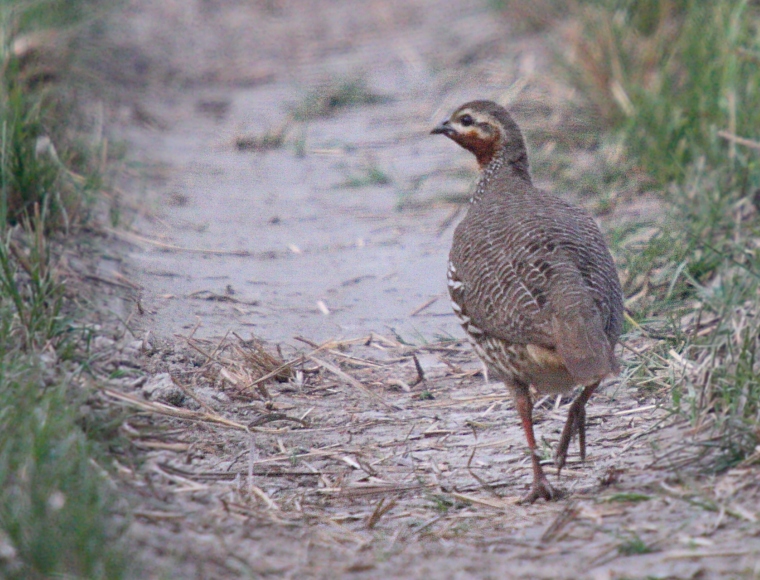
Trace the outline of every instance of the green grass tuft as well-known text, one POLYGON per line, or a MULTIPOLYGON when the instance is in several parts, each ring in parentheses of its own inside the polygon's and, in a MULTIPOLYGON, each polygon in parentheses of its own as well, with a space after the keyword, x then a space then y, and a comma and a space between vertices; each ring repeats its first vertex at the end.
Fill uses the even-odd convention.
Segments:
POLYGON ((392 183, 390 176, 381 169, 375 165, 371 165, 364 168, 360 174, 352 174, 347 176, 345 180, 336 186, 336 188, 347 188, 351 189, 375 186, 384 186, 392 183))
MULTIPOLYGON (((51 372, 39 355, 20 357, 13 349, 5 349, 5 355, 0 362, 0 502, 0 542, 11 557, 0 560, 0 576, 10 578, 37 578, 57 576, 114 579, 124 577, 125 563, 118 541, 122 526, 107 514, 113 510, 114 496, 106 491, 107 477, 93 462, 94 448, 77 424, 76 401, 71 400, 71 389, 63 382, 45 386, 45 374, 51 372)), ((4 327, 9 324, 5 312, 4 327)))
POLYGON ((377 93, 371 90, 363 78, 346 79, 319 87, 308 93, 300 103, 295 106, 292 112, 292 116, 295 120, 304 121, 327 117, 341 109, 358 106, 385 103, 391 100, 390 96, 377 93))
POLYGON ((625 541, 618 546, 618 553, 623 556, 641 555, 651 553, 653 550, 641 538, 634 534, 631 538, 625 541))
POLYGON ((29 218, 35 205, 47 208, 46 226, 53 229, 67 229, 87 219, 96 193, 102 186, 101 172, 103 159, 102 145, 80 137, 81 110, 77 109, 79 98, 64 80, 69 77, 74 52, 70 49, 76 28, 114 4, 114 0, 37 0, 33 2, 16 2, 0 0, 0 67, 3 73, 0 83, 0 222, 13 225, 29 218))
POLYGON ((625 493, 617 493, 604 498, 604 501, 611 502, 639 502, 648 501, 653 498, 648 495, 639 493, 631 492, 625 493))
MULTIPOLYGON (((81 24, 84 13, 107 3, 103 0, 42 0, 31 2, 13 2, 0 0, 0 65, 4 74, 0 82, 0 577, 16 579, 62 577, 117 579, 126 576, 126 551, 120 540, 127 520, 118 511, 107 473, 99 466, 100 444, 93 439, 106 431, 93 415, 84 415, 79 408, 87 395, 80 381, 86 366, 75 361, 85 358, 86 343, 73 329, 72 308, 52 249, 51 234, 68 233, 73 227, 86 221, 101 179, 92 149, 76 135, 77 116, 58 69, 47 72, 45 43, 56 35, 28 36, 38 32, 81 24), (42 42, 32 57, 18 48, 23 42, 42 42)), ((66 48, 58 43, 50 53, 60 56, 66 48)), ((54 61, 60 68, 65 66, 62 60, 54 61)))
POLYGON ((593 104, 607 125, 620 133, 631 157, 637 161, 641 170, 662 184, 684 180, 692 164, 705 157, 708 168, 715 168, 729 162, 736 172, 756 163, 755 154, 738 148, 719 135, 718 131, 750 131, 744 137, 757 138, 760 125, 760 92, 755 81, 760 74, 759 8, 746 0, 719 0, 712 2, 697 0, 648 0, 644 3, 621 0, 588 0, 582 3, 577 25, 569 28, 563 41, 571 46, 569 62, 570 79, 593 104))

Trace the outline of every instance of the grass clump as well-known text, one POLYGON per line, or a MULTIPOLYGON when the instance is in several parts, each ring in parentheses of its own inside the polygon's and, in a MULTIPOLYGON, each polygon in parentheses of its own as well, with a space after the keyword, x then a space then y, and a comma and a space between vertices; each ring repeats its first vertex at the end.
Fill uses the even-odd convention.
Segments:
POLYGON ((370 165, 362 169, 361 173, 348 175, 345 180, 336 186, 338 188, 344 188, 353 189, 374 186, 384 186, 392 183, 390 176, 376 165, 370 165))
POLYGON ((732 172, 725 170, 708 171, 703 165, 693 166, 683 185, 674 185, 665 197, 665 217, 659 222, 626 223, 612 231, 612 244, 619 256, 619 265, 628 310, 638 321, 660 315, 681 315, 692 310, 699 299, 705 297, 707 288, 713 288, 725 280, 723 273, 740 267, 743 273, 753 277, 754 260, 750 248, 754 247, 754 237, 758 233, 754 217, 758 209, 748 199, 750 192, 732 172))
MULTIPOLYGON (((757 210, 749 209, 737 191, 721 194, 718 189, 716 206, 725 208, 724 219, 712 221, 707 216, 685 211, 684 205, 673 209, 676 218, 667 226, 656 228, 650 239, 619 248, 627 297, 626 302, 632 322, 627 340, 640 339, 635 344, 647 344, 630 364, 630 384, 649 393, 670 396, 673 411, 687 417, 695 426, 711 428, 712 444, 702 449, 712 468, 718 470, 738 462, 754 450, 760 438, 757 426, 760 422, 760 357, 760 310, 756 301, 760 291, 760 258, 757 254, 760 229, 757 224, 757 210)), ((696 190, 702 195, 710 188, 696 190)))
POLYGON ((758 208, 754 198, 760 182, 760 173, 756 151, 742 149, 720 137, 719 130, 735 134, 738 128, 758 127, 760 60, 747 59, 744 50, 756 50, 758 20, 753 7, 747 3, 725 0, 713 3, 686 3, 679 17, 682 21, 674 39, 674 53, 664 66, 663 77, 675 75, 681 79, 677 87, 670 78, 656 91, 634 93, 634 113, 620 125, 631 157, 651 171, 660 183, 672 182, 665 195, 670 216, 638 250, 624 256, 641 287, 628 287, 640 312, 670 330, 665 331, 670 382, 674 406, 689 415, 695 424, 714 423, 722 437, 719 464, 729 465, 749 453, 759 441, 756 426, 760 420, 760 366, 757 355, 760 314, 756 306, 760 279, 758 208), (666 92, 672 90, 673 98, 666 100, 666 92))
POLYGON ((641 555, 650 553, 654 550, 648 545, 637 535, 633 534, 631 538, 621 543, 618 547, 618 553, 623 556, 630 556, 641 555))
POLYGON ((23 4, 0 2, 0 27, 4 42, 0 47, 0 67, 3 73, 0 83, 0 222, 14 224, 29 218, 34 205, 47 208, 47 228, 67 228, 80 221, 86 220, 95 193, 101 185, 99 157, 91 144, 84 144, 76 133, 74 98, 64 85, 40 77, 39 69, 46 69, 45 60, 49 58, 56 66, 65 67, 65 62, 52 56, 57 51, 66 52, 59 42, 53 42, 53 36, 31 41, 32 34, 23 31, 27 28, 35 29, 30 14, 37 14, 43 5, 51 10, 42 12, 49 18, 58 11, 68 13, 83 2, 40 2, 23 4))
POLYGON ((98 165, 72 128, 75 118, 64 87, 38 75, 40 60, 45 58, 44 41, 31 52, 22 47, 32 45, 30 33, 79 24, 83 14, 97 2, 45 0, 33 2, 0 1, 0 65, 4 74, 0 82, 0 577, 17 579, 61 577, 117 579, 125 576, 126 565, 119 539, 123 525, 116 520, 114 498, 105 473, 98 465, 99 451, 81 425, 91 422, 79 409, 85 395, 81 377, 86 367, 75 359, 82 359, 86 343, 74 329, 75 322, 64 279, 56 261, 54 248, 64 233, 86 220, 99 182, 98 165))
POLYGON ((760 278, 758 207, 754 195, 760 186, 760 165, 757 152, 724 138, 760 127, 760 16, 757 6, 743 0, 721 0, 710 2, 665 0, 634 3, 621 0, 589 0, 583 4, 574 45, 577 57, 571 69, 578 85, 624 143, 629 162, 653 178, 653 184, 661 189, 665 216, 654 223, 625 224, 615 235, 629 312, 641 332, 657 341, 650 351, 649 367, 639 377, 643 383, 658 379, 671 395, 675 409, 688 415, 695 424, 713 424, 721 435, 722 466, 740 459, 757 445, 760 409, 760 362, 756 355, 760 338, 760 314, 757 307, 760 278))
POLYGON ((268 131, 260 135, 254 136, 240 136, 235 139, 235 146, 237 150, 245 152, 249 151, 262 152, 281 148, 285 143, 286 135, 289 128, 286 122, 279 127, 268 131))
POLYGON ((105 473, 97 464, 98 448, 81 426, 88 418, 79 411, 85 395, 81 379, 86 366, 86 336, 75 330, 66 296, 45 231, 45 211, 36 206, 33 219, 25 221, 25 227, 1 227, 0 250, 0 578, 25 578, 70 577, 116 579, 124 577, 126 565, 118 538, 123 527, 114 517, 114 498, 105 473))
POLYGON ((292 111, 292 118, 298 121, 306 121, 330 116, 341 109, 358 106, 385 103, 391 100, 389 96, 377 93, 371 90, 363 78, 354 78, 352 79, 345 79, 316 88, 305 96, 301 103, 297 104, 292 111))
POLYGON ((637 167, 661 184, 684 180, 690 166, 704 156, 709 167, 716 167, 728 159, 737 168, 756 163, 752 153, 741 150, 719 135, 720 131, 752 130, 760 126, 760 93, 756 81, 760 73, 760 8, 745 0, 718 0, 710 3, 697 0, 648 0, 642 3, 623 0, 587 0, 578 4, 578 18, 565 30, 565 39, 571 47, 569 62, 570 78, 594 106, 604 123, 618 132, 637 167))
POLYGON ((39 215, 39 206, 36 206, 38 211, 33 222, 27 221, 27 232, 31 235, 23 236, 23 241, 30 243, 27 251, 22 246, 23 242, 14 239, 14 230, 8 230, 0 243, 0 294, 12 307, 16 323, 5 328, 17 345, 28 349, 42 348, 59 338, 65 331, 65 322, 62 316, 62 310, 64 299, 64 288, 58 281, 54 272, 49 245, 43 234, 44 226, 44 216, 39 215), (34 230, 29 224, 35 223, 34 230))
MULTIPOLYGON (((33 353, 22 357, 12 346, 4 344, 0 368, 0 513, 0 576, 7 578, 31 578, 64 577, 116 579, 124 577, 125 563, 117 541, 121 529, 108 514, 113 508, 113 496, 105 490, 105 478, 93 463, 94 447, 78 424, 77 407, 71 397, 71 385, 57 377, 52 384, 46 384, 51 374, 50 358, 33 353)), ((6 309, 1 313, 4 339, 8 337, 13 315, 6 309)))

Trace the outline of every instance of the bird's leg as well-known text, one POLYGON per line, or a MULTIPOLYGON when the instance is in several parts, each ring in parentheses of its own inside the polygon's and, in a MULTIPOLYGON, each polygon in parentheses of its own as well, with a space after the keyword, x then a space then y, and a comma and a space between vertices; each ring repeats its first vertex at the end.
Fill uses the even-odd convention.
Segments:
POLYGON ((585 387, 572 403, 569 410, 567 419, 560 438, 555 457, 555 463, 557 467, 557 476, 559 477, 561 470, 565 464, 570 443, 575 433, 578 433, 579 444, 581 461, 585 461, 586 452, 585 445, 585 435, 586 419, 585 406, 593 393, 598 387, 600 382, 585 387))
POLYGON ((521 503, 532 503, 539 498, 543 498, 548 501, 558 497, 559 495, 549 483, 540 464, 536 449, 536 444, 533 426, 532 415, 532 409, 533 407, 529 391, 528 386, 524 385, 517 385, 514 389, 514 393, 517 410, 521 418, 522 424, 531 454, 533 470, 533 481, 530 492, 522 498, 521 503))

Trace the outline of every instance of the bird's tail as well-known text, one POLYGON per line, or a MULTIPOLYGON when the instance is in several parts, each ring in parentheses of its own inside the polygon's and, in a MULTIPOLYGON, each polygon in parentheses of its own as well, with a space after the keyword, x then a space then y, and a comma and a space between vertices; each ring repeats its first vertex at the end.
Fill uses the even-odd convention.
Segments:
POLYGON ((553 332, 556 343, 557 351, 567 369, 578 384, 585 385, 592 384, 610 375, 615 375, 619 373, 619 366, 614 354, 613 349, 605 333, 601 317, 596 309, 589 309, 592 311, 578 315, 568 312, 552 317, 553 332))

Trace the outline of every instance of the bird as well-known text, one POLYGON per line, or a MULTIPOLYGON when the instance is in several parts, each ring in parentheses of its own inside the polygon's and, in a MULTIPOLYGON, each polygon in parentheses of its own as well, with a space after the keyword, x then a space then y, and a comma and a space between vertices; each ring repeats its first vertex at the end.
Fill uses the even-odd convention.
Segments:
POLYGON ((466 214, 455 229, 448 262, 447 279, 451 305, 476 352, 491 374, 511 389, 532 458, 533 479, 529 492, 520 500, 524 503, 557 500, 565 494, 550 484, 542 467, 535 440, 531 388, 539 395, 568 393, 577 387, 583 387, 572 403, 554 455, 558 478, 566 461, 570 443, 577 433, 581 461, 586 457, 586 403, 605 377, 617 375, 621 369, 613 351, 622 331, 624 313, 622 292, 615 263, 597 223, 587 211, 533 185, 525 140, 515 120, 505 108, 487 99, 466 102, 430 132, 443 135, 475 155, 480 171, 466 214))

